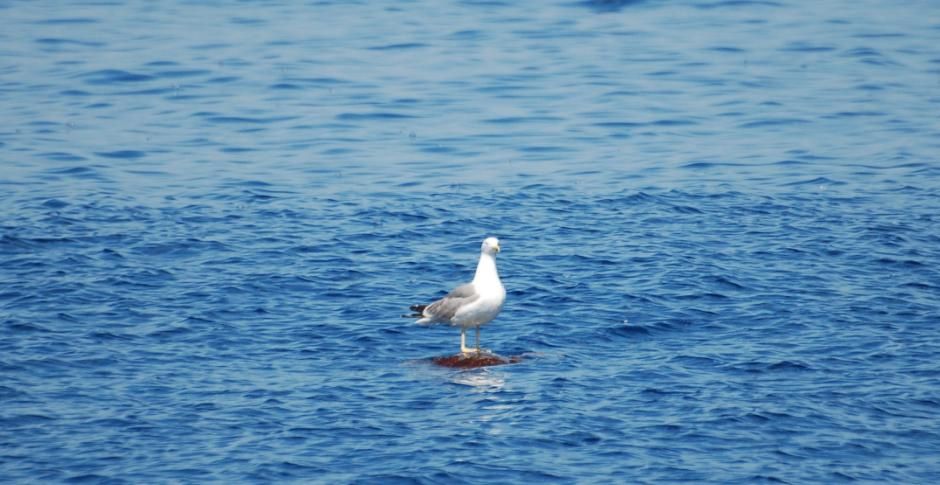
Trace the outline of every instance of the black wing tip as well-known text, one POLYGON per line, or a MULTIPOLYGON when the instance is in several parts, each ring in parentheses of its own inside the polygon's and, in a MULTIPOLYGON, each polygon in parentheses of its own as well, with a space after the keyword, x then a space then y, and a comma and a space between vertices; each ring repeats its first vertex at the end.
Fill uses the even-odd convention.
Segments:
POLYGON ((428 305, 418 304, 410 305, 409 309, 415 313, 401 315, 401 317, 406 318, 420 318, 424 317, 423 312, 428 305))

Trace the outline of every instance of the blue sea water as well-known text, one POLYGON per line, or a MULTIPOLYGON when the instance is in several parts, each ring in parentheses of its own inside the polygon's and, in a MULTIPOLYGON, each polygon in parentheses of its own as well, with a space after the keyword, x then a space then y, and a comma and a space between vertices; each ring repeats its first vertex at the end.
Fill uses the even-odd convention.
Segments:
POLYGON ((938 483, 940 467, 940 3, 929 1, 622 1, 177 2, 5 2, 0 11, 0 481, 119 483, 287 482, 427 483, 610 482, 851 482, 938 483), (398 316, 471 277, 482 238, 490 234, 502 239, 499 268, 509 296, 502 315, 482 331, 484 346, 504 355, 524 355, 519 364, 471 370, 436 368, 428 359, 457 352, 460 333, 450 327, 422 328, 398 316))

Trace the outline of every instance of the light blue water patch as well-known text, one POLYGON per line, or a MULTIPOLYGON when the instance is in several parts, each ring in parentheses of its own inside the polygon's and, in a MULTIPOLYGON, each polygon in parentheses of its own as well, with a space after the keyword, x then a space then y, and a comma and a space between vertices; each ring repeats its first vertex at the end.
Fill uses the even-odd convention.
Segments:
POLYGON ((280 482, 445 483, 562 482, 938 482, 940 378, 936 363, 940 306, 940 95, 940 5, 920 0, 901 8, 881 2, 685 1, 317 3, 17 3, 0 6, 0 400, 0 477, 11 482, 280 482), (398 316, 471 277, 482 238, 500 237, 499 271, 508 292, 506 308, 481 334, 485 348, 525 358, 519 364, 463 371, 434 367, 428 359, 457 352, 458 330, 422 327, 398 316))

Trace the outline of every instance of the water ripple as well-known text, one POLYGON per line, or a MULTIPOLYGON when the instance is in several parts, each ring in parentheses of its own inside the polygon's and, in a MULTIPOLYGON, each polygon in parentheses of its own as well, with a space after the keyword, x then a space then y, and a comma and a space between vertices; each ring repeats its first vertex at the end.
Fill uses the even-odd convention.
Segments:
POLYGON ((940 34, 933 5, 901 9, 839 1, 808 9, 787 2, 694 0, 682 2, 560 0, 556 2, 461 1, 450 14, 425 1, 377 8, 368 3, 245 4, 215 23, 218 7, 199 3, 87 4, 67 15, 21 2, 4 8, 0 70, 0 107, 10 121, 0 131, 0 331, 0 475, 11 482, 522 482, 809 482, 847 480, 898 483, 935 483, 940 376, 936 363, 940 247, 935 89, 940 34), (482 330, 483 347, 522 359, 511 365, 463 371, 437 367, 432 358, 455 353, 460 333, 449 327, 421 327, 399 317, 408 305, 439 296, 472 274, 481 237, 501 236, 500 272, 509 296, 501 317, 482 330))

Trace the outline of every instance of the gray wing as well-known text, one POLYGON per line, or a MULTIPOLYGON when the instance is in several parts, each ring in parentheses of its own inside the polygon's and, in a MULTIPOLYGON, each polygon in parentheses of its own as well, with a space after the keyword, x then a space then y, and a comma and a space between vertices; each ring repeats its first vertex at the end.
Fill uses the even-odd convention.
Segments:
POLYGON ((456 288, 443 298, 434 302, 426 307, 423 312, 426 318, 430 318, 434 321, 450 321, 460 308, 477 300, 480 296, 476 291, 472 283, 467 283, 456 288))

